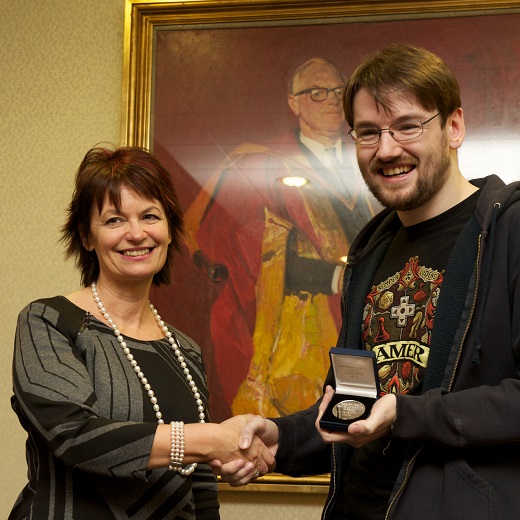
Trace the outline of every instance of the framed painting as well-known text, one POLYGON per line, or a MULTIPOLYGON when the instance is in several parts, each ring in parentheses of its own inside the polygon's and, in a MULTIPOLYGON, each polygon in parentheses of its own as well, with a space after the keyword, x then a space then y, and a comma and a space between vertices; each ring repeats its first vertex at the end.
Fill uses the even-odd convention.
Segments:
MULTIPOLYGON (((167 321, 189 335, 202 347, 208 375, 211 419, 218 422, 238 413, 255 413, 269 417, 285 415, 309 406, 319 397, 329 364, 328 351, 335 344, 340 324, 338 278, 351 241, 362 225, 379 209, 361 181, 341 109, 341 95, 346 79, 364 55, 390 43, 406 42, 425 47, 444 58, 460 80, 468 136, 459 154, 462 173, 470 178, 496 173, 507 182, 519 175, 507 168, 520 142, 520 113, 512 108, 520 104, 520 44, 516 35, 520 25, 520 1, 447 1, 227 0, 195 0, 172 2, 126 0, 122 143, 150 148, 172 175, 186 219, 186 240, 169 288, 154 289, 152 296, 167 321), (328 87, 315 94, 313 109, 305 109, 297 96, 309 92, 306 82, 312 73, 326 79, 328 87), (339 164, 316 153, 313 141, 334 149, 339 164)), ((272 474, 247 488, 327 491, 327 476, 293 480, 272 474)))

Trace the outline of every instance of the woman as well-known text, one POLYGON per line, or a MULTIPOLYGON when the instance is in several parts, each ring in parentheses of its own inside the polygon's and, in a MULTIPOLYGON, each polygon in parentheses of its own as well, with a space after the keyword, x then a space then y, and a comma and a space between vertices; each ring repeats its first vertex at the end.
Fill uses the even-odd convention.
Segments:
MULTIPOLYGON (((204 460, 237 461, 247 478, 267 472, 274 459, 259 441, 248 453, 238 449, 238 435, 244 420, 236 417, 219 425, 208 423, 206 379, 199 346, 181 332, 164 323, 148 299, 151 285, 169 283, 174 251, 179 250, 182 233, 182 214, 168 173, 152 155, 139 148, 93 149, 87 153, 76 174, 76 185, 62 237, 69 257, 74 257, 81 272, 82 289, 71 294, 32 302, 20 314, 17 328, 13 366, 14 395, 11 402, 27 434, 28 483, 15 504, 9 519, 173 519, 219 519, 216 480, 204 460)), ((188 295, 179 294, 171 304, 179 306, 188 295)))

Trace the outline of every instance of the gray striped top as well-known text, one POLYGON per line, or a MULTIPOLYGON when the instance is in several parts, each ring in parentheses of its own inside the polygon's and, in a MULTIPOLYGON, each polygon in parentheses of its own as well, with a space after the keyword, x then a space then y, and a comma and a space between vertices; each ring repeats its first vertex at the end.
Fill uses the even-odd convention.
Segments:
MULTIPOLYGON (((147 472, 146 467, 157 424, 150 400, 110 328, 63 297, 55 297, 30 303, 19 315, 14 348, 12 406, 27 433, 26 454, 28 465, 28 483, 18 497, 9 519, 97 520, 112 519, 154 520, 165 519, 218 519, 217 483, 208 466, 201 463, 189 478, 163 468, 147 472)), ((178 420, 197 423, 198 413, 192 392, 167 341, 138 341, 124 336, 127 343, 155 392, 165 421, 178 420)), ((178 330, 170 328, 176 335, 189 368, 207 409, 207 387, 200 347, 178 330)))

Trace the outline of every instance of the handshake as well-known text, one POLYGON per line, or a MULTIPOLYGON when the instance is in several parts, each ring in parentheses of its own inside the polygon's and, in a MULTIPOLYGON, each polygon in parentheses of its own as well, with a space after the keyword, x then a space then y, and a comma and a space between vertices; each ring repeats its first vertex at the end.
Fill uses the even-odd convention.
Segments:
MULTIPOLYGON (((219 475, 223 481, 233 486, 244 485, 265 474, 275 470, 275 459, 279 446, 279 429, 275 422, 256 415, 249 414, 236 416, 220 424, 202 425, 216 428, 208 439, 216 447, 207 453, 204 460, 208 461, 215 475, 219 475)), ((346 431, 330 431, 320 428, 320 420, 333 398, 334 391, 329 385, 316 411, 315 427, 324 444, 345 443, 357 448, 365 445, 385 435, 389 435, 396 416, 396 396, 391 394, 385 395, 374 404, 370 416, 366 419, 353 422, 346 431)), ((195 427, 198 425, 186 425, 195 427)))
MULTIPOLYGON (((279 446, 279 429, 275 422, 257 415, 247 414, 233 417, 221 423, 192 423, 183 425, 182 440, 177 437, 174 429, 165 424, 158 426, 149 460, 148 469, 171 466, 180 472, 189 471, 199 462, 209 463, 214 474, 220 476, 222 481, 234 486, 244 485, 259 477, 275 470, 275 459, 279 446), (179 453, 178 446, 182 447, 179 453)), ((318 407, 316 404, 315 427, 324 444, 345 443, 357 448, 385 435, 389 434, 396 417, 396 396, 391 394, 385 395, 376 401, 368 418, 351 423, 346 431, 330 431, 320 428, 320 420, 334 396, 334 391, 329 385, 318 407)), ((309 430, 308 435, 314 434, 309 430)))
POLYGON ((267 473, 274 471, 275 467, 275 457, 278 447, 279 432, 276 424, 272 421, 250 414, 233 417, 219 424, 212 424, 216 429, 214 434, 217 448, 208 454, 213 473, 220 476, 223 482, 227 482, 232 486, 239 486, 244 485, 267 473))

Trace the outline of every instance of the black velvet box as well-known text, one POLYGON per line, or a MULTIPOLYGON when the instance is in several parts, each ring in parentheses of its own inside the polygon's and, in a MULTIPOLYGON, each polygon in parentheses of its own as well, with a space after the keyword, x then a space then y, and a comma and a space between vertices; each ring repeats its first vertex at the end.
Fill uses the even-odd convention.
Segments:
POLYGON ((320 428, 331 431, 340 430, 346 431, 352 422, 365 419, 370 415, 371 410, 379 395, 379 381, 375 354, 371 351, 340 348, 331 348, 329 353, 335 379, 335 394, 320 421, 320 428))

